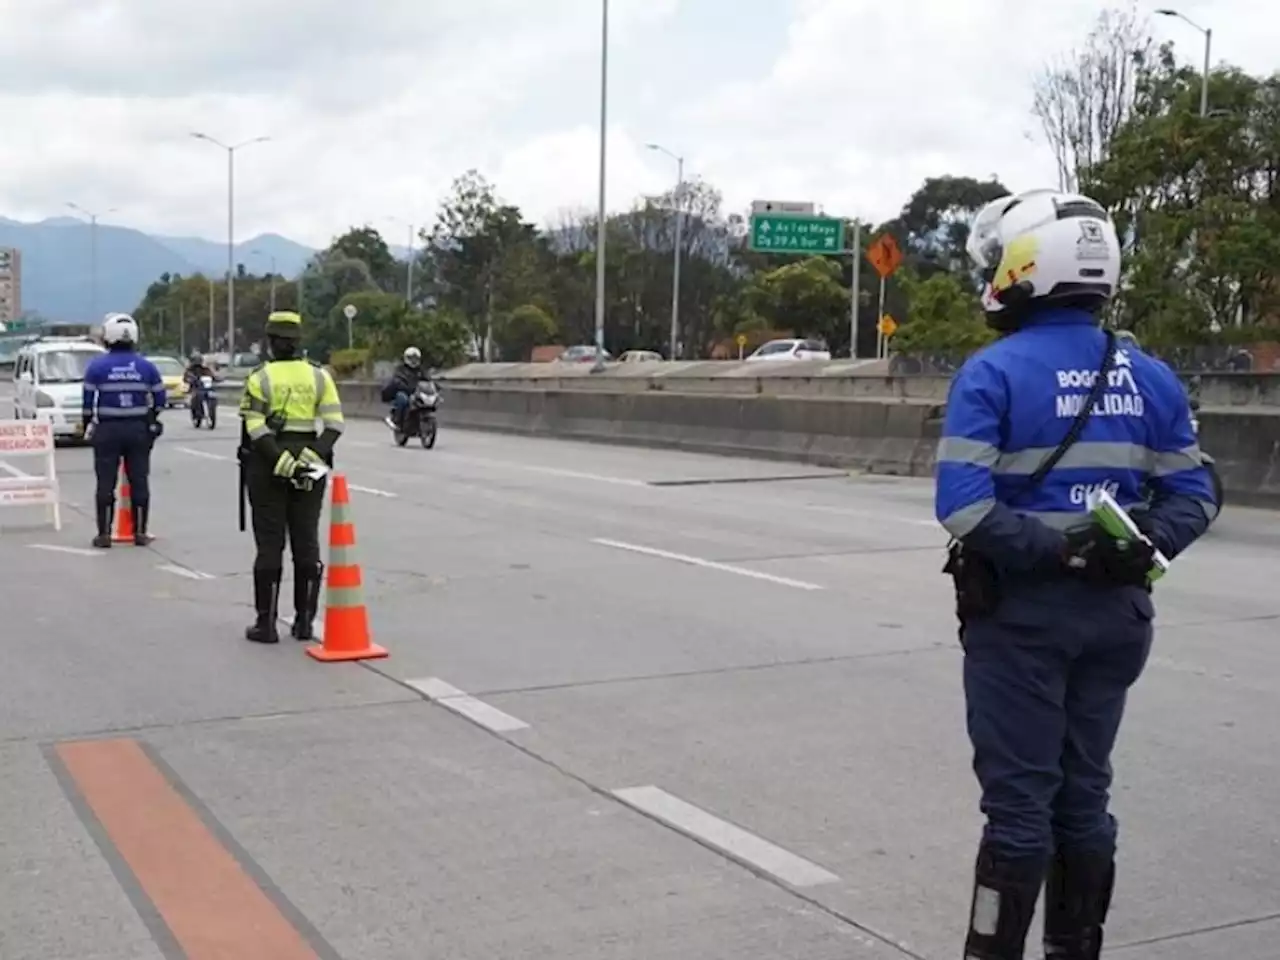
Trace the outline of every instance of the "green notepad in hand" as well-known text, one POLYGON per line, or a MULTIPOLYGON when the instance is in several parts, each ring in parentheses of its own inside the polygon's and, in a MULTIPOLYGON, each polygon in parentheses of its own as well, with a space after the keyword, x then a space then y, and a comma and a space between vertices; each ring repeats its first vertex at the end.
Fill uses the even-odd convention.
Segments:
MULTIPOLYGON (((1093 518, 1108 534, 1119 540, 1140 540, 1154 547, 1149 538, 1142 533, 1124 508, 1119 505, 1110 494, 1102 489, 1088 492, 1086 499, 1086 507, 1093 518)), ((1152 567, 1148 574, 1148 582, 1153 582, 1163 576, 1168 570, 1171 562, 1157 548, 1154 554, 1152 567)))

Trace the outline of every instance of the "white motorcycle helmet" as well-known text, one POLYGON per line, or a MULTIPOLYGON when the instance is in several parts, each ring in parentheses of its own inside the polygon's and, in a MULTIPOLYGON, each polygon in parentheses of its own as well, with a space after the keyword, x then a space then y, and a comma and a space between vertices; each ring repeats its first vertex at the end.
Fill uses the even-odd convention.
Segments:
POLYGON ((416 346, 410 346, 403 351, 402 358, 403 362, 411 368, 416 369, 421 365, 421 351, 416 346))
POLYGON ((137 323, 130 315, 122 313, 110 313, 105 316, 102 327, 103 342, 108 346, 128 344, 137 346, 139 339, 139 331, 137 323))
POLYGON ((973 219, 966 249, 983 278, 982 305, 991 326, 1004 331, 1015 329, 1036 306, 1059 305, 1096 310, 1116 295, 1121 269, 1120 244, 1114 224, 1104 207, 1087 196, 1048 189, 1039 189, 997 199, 986 205, 973 219))

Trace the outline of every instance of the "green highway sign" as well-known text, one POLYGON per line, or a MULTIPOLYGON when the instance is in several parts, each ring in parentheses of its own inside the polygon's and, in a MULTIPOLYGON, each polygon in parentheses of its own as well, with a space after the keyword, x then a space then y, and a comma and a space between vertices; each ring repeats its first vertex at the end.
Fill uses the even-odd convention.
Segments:
POLYGON ((764 252, 834 254, 845 251, 844 235, 845 225, 842 219, 820 216, 754 215, 750 223, 750 249, 764 252))

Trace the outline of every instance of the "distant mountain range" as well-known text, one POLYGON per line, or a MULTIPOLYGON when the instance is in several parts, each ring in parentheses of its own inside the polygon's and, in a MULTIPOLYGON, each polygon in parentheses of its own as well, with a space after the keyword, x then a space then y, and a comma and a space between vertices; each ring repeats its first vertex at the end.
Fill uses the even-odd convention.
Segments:
MULTIPOLYGON (((187 275, 202 273, 222 278, 227 266, 226 244, 199 238, 155 236, 122 226, 98 224, 97 232, 97 316, 90 318, 92 282, 91 227, 85 221, 69 217, 50 218, 33 224, 0 217, 0 247, 16 247, 22 251, 22 309, 56 320, 84 322, 111 310, 134 310, 150 284, 165 272, 187 275)), ((272 269, 288 278, 298 274, 315 250, 276 234, 264 234, 237 244, 234 259, 252 274, 265 274, 272 269)))

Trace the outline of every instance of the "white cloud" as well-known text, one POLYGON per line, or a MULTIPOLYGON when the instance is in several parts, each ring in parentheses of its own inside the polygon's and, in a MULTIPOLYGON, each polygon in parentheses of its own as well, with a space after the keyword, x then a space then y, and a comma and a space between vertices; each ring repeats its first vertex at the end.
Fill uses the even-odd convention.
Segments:
MULTIPOLYGON (((404 228, 387 217, 426 222, 454 177, 475 166, 532 219, 543 223, 565 208, 595 209, 597 189, 600 0, 378 0, 360 5, 324 0, 41 0, 6 16, 0 49, 0 112, 6 119, 0 146, 0 214, 27 219, 64 213, 67 200, 95 210, 119 208, 111 219, 160 233, 225 235, 225 156, 188 136, 196 128, 228 142, 270 133, 272 142, 246 148, 236 161, 238 237, 270 230, 320 245, 351 223, 371 222, 399 237, 404 228)), ((732 0, 612 0, 608 198, 611 209, 671 185, 675 164, 643 146, 654 139, 688 156, 687 170, 721 188, 731 209, 760 197, 814 200, 832 212, 879 220, 893 214, 927 175, 998 175, 1015 190, 1052 181, 1055 169, 1029 113, 1030 80, 1047 59, 1081 41, 1102 1, 920 0, 892 5, 862 0, 790 0, 786 31, 776 31, 782 12, 732 0)), ((1280 13, 1264 12, 1256 0, 1186 3, 1186 14, 1214 29, 1215 56, 1257 72, 1271 69, 1280 35, 1280 13)), ((1156 18, 1156 33, 1198 63, 1201 37, 1184 23, 1156 18)))

